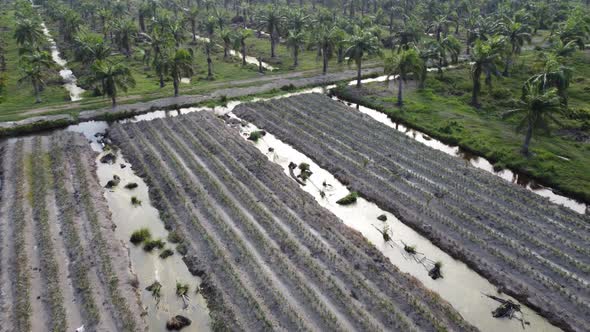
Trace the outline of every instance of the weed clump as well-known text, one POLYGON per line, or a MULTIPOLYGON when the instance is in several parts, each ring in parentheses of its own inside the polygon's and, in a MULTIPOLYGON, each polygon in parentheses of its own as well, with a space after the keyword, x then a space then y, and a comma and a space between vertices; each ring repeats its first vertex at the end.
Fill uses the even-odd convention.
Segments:
POLYGON ((133 182, 126 184, 124 188, 127 189, 132 190, 138 187, 138 184, 133 182))
POLYGON ((161 252, 159 256, 160 258, 164 259, 168 258, 168 257, 173 255, 174 253, 171 249, 167 248, 161 252))
POLYGON ((257 130, 252 132, 249 134, 248 140, 252 140, 250 141, 256 142, 261 138, 266 135, 266 132, 261 130, 257 130))
POLYGON ((337 201, 336 203, 340 205, 348 205, 352 204, 356 202, 358 197, 358 193, 356 192, 350 192, 349 194, 342 198, 337 201))
POLYGON ((132 197, 131 198, 131 204, 134 206, 140 206, 142 203, 143 202, 136 197, 134 196, 132 197))
POLYGON ((376 218, 381 221, 385 221, 387 220, 387 216, 384 214, 381 215, 376 218))
POLYGON ((148 240, 151 238, 151 232, 146 228, 142 228, 133 232, 130 238, 130 242, 136 245, 148 240))
POLYGON ((162 285, 158 281, 154 281, 152 284, 147 287, 146 286, 146 290, 152 293, 152 296, 158 300, 159 300, 161 293, 161 289, 162 285))
POLYGON ((414 246, 404 245, 404 249, 407 253, 412 254, 416 254, 417 252, 416 247, 414 246))
POLYGON ((113 175, 113 179, 108 181, 106 185, 105 184, 105 188, 110 189, 116 187, 120 182, 120 177, 116 175, 113 175))
POLYGON ((166 243, 160 239, 151 239, 146 241, 145 242, 143 249, 148 252, 154 251, 152 250, 154 249, 163 249, 166 243))
POLYGON ((179 282, 177 282, 176 285, 176 292, 177 296, 182 297, 188 296, 187 295, 189 291, 189 285, 187 284, 183 284, 179 282))

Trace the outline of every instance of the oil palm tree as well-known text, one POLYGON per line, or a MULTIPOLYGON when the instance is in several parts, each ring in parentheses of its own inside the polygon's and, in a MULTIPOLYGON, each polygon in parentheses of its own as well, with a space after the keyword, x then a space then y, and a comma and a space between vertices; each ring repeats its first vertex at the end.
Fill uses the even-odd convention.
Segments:
POLYGON ((355 33, 348 38, 346 42, 349 45, 345 52, 345 56, 349 57, 349 62, 354 61, 357 67, 357 88, 360 88, 361 84, 362 59, 364 55, 376 54, 380 52, 379 41, 375 35, 369 31, 358 29, 356 29, 355 33))
POLYGON ((323 64, 322 69, 322 73, 325 74, 327 73, 328 65, 328 61, 336 47, 336 43, 338 39, 341 30, 335 26, 331 26, 323 25, 315 32, 314 37, 314 41, 318 46, 321 51, 322 55, 323 64))
POLYGON ((529 146, 535 132, 541 131, 548 133, 550 130, 550 123, 560 123, 556 116, 561 110, 559 106, 559 100, 556 89, 543 90, 535 83, 526 82, 523 95, 520 101, 520 108, 509 111, 504 114, 504 118, 520 115, 521 117, 516 129, 518 131, 525 131, 525 136, 524 141, 521 149, 521 153, 526 156, 530 156, 529 146))
POLYGON ((501 55, 503 51, 502 47, 504 40, 502 37, 497 36, 488 41, 477 40, 470 55, 471 57, 471 75, 473 83, 471 104, 474 106, 479 108, 479 96, 481 89, 481 84, 480 80, 483 73, 486 74, 486 80, 488 79, 487 75, 497 75, 498 71, 497 67, 501 59, 501 55))
POLYGON ((573 73, 572 68, 565 66, 559 61, 559 57, 553 54, 547 54, 545 64, 542 72, 533 76, 527 80, 527 84, 538 86, 542 91, 546 91, 552 88, 555 88, 562 104, 566 109, 568 103, 567 90, 572 79, 573 73))
POLYGON ((129 19, 116 22, 115 29, 116 42, 118 47, 127 57, 131 56, 132 49, 131 44, 134 36, 137 32, 137 27, 133 21, 129 19))
POLYGON ((514 59, 514 57, 520 54, 525 42, 530 43, 532 38, 529 27, 525 24, 514 20, 510 18, 505 16, 503 24, 501 26, 501 34, 505 36, 507 41, 510 45, 510 50, 506 58, 504 71, 502 76, 509 76, 509 68, 514 59))
POLYGON ((439 41, 441 40, 441 34, 446 33, 448 30, 448 26, 452 23, 448 19, 446 15, 440 15, 435 18, 435 19, 429 26, 427 31, 435 34, 436 36, 436 40, 439 41))
POLYGON ((107 60, 105 61, 98 61, 93 64, 92 69, 94 76, 94 81, 101 82, 104 94, 110 97, 112 102, 112 106, 116 107, 116 99, 119 91, 126 92, 131 87, 135 87, 135 79, 134 79, 130 69, 125 64, 120 62, 116 63, 107 60))
POLYGON ((30 82, 33 87, 36 103, 41 103, 41 99, 40 95, 41 89, 45 83, 44 81, 47 75, 47 70, 55 66, 50 54, 45 51, 32 51, 31 53, 22 56, 19 64, 22 74, 19 80, 19 83, 30 82))
POLYGON ((411 72, 418 76, 426 65, 420 56, 419 52, 415 49, 408 49, 397 53, 393 53, 390 55, 385 57, 384 62, 384 73, 389 76, 393 76, 397 78, 398 82, 398 88, 397 105, 401 107, 403 104, 403 83, 407 82, 408 77, 411 72))
POLYGON ((79 30, 83 23, 83 21, 79 14, 76 11, 68 9, 63 14, 59 22, 60 22, 59 29, 64 41, 67 42, 71 42, 79 30))
POLYGON ((286 45, 293 53, 293 67, 298 67, 298 61, 299 51, 304 47, 302 46, 306 43, 307 37, 305 33, 301 31, 289 30, 286 40, 286 45))
POLYGON ((458 59, 461 49, 461 44, 455 37, 451 35, 433 43, 432 44, 432 49, 436 58, 433 59, 437 60, 437 64, 438 72, 441 77, 443 76, 443 68, 446 64, 449 57, 452 63, 457 63, 458 59))
POLYGON ((106 60, 110 55, 112 50, 100 35, 90 33, 86 30, 83 30, 74 37, 74 56, 76 60, 86 65, 90 65, 98 60, 106 60))
POLYGON ((284 17, 276 6, 269 6, 264 10, 260 12, 257 18, 259 27, 265 30, 270 35, 271 47, 271 58, 276 58, 275 50, 277 41, 278 41, 280 30, 284 21, 284 17))
POLYGON ((214 46, 213 42, 213 38, 217 24, 216 18, 213 16, 209 16, 205 23, 205 28, 208 38, 208 39, 205 43, 205 51, 207 60, 208 70, 208 75, 207 77, 210 81, 213 77, 212 65, 211 52, 213 46, 214 46))
POLYGON ((224 53, 224 60, 225 58, 226 60, 229 55, 229 51, 231 47, 232 43, 234 39, 234 31, 226 28, 226 29, 221 30, 219 34, 221 39, 223 43, 224 53))
POLYGON ((246 61, 246 39, 252 36, 252 31, 248 29, 239 29, 236 33, 236 35, 234 41, 234 48, 235 50, 240 52, 242 57, 242 66, 246 66, 247 62, 246 61))
POLYGON ((306 14, 304 10, 298 8, 287 11, 286 18, 286 25, 289 30, 298 33, 302 32, 310 21, 310 17, 306 14))
POLYGON ((166 56, 164 61, 166 61, 165 67, 168 75, 172 78, 174 90, 174 95, 175 97, 179 95, 179 87, 180 81, 182 77, 189 77, 194 74, 193 65, 193 59, 192 55, 188 50, 184 49, 179 49, 173 52, 172 52, 166 56))
POLYGON ((191 6, 186 15, 186 17, 191 27, 192 39, 193 42, 196 42, 196 31, 197 19, 200 12, 199 8, 196 6, 191 6))
POLYGON ((18 20, 15 28, 14 37, 16 41, 20 46, 29 45, 35 47, 42 43, 45 38, 43 31, 40 24, 37 20, 29 19, 22 19, 18 20))

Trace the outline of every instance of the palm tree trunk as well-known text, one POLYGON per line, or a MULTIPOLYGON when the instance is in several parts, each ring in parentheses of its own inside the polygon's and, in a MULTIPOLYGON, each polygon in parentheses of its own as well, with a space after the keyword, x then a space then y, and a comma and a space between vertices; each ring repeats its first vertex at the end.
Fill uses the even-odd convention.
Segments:
POLYGON ((246 61, 246 45, 244 41, 242 39, 241 44, 242 61, 242 65, 245 66, 246 66, 247 62, 246 61))
POLYGON ((275 58, 275 36, 274 31, 273 31, 270 36, 271 46, 271 58, 275 58))
POLYGON ((212 61, 210 57, 210 47, 208 44, 206 47, 206 51, 208 70, 208 79, 211 79, 213 75, 212 70, 212 61))
POLYGON ((179 93, 179 80, 177 76, 173 77, 174 96, 177 97, 178 97, 179 93))
POLYGON ((165 86, 163 74, 161 72, 159 75, 159 80, 160 88, 163 88, 165 86))
POLYGON ((40 96, 39 86, 37 81, 35 80, 33 80, 32 83, 34 90, 34 92, 36 103, 40 103, 42 102, 40 96))
POLYGON ((323 60, 323 70, 322 72, 324 75, 327 74, 328 64, 328 57, 326 49, 322 50, 323 60))
POLYGON ((402 93, 403 87, 403 81, 400 76, 398 79, 398 87, 397 106, 401 107, 403 104, 403 97, 402 93))
POLYGON ((111 93, 112 106, 113 108, 116 107, 116 95, 114 92, 112 95, 111 93))
POLYGON ((508 77, 509 75, 509 69, 511 62, 511 58, 509 57, 506 59, 505 66, 504 70, 502 74, 504 77, 508 77))
POLYGON ((531 122, 529 120, 529 122, 526 133, 525 138, 521 151, 522 154, 526 156, 529 156, 529 147, 530 141, 532 137, 533 131, 533 127, 531 122))
POLYGON ((299 51, 297 45, 296 48, 295 46, 293 50, 294 62, 294 67, 297 67, 298 65, 298 53, 299 51))
POLYGON ((357 61, 357 82, 356 87, 359 88, 361 87, 361 72, 362 70, 361 65, 361 61, 359 58, 357 61))

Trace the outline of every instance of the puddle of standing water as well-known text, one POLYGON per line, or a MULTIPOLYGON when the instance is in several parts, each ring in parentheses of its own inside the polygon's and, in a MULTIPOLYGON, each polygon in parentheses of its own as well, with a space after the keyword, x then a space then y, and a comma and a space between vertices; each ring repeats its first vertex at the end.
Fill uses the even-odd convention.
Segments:
MULTIPOLYGON (((483 331, 522 331, 522 324, 516 320, 492 318, 491 312, 498 307, 499 303, 486 297, 484 293, 519 302, 506 295, 498 295, 496 287, 461 262, 448 255, 412 229, 401 222, 392 214, 381 209, 377 205, 359 197, 355 204, 348 206, 337 205, 336 201, 348 194, 349 190, 327 171, 319 167, 314 161, 268 133, 254 145, 272 161, 283 167, 285 173, 290 176, 288 165, 291 161, 298 165, 303 162, 308 163, 313 174, 301 188, 311 194, 319 204, 328 209, 338 217, 348 226, 360 232, 402 271, 410 274, 418 279, 429 289, 434 291, 447 301, 470 323, 483 331), (433 280, 428 274, 428 269, 416 260, 425 257, 432 261, 442 262, 442 279, 433 280), (385 242, 382 235, 377 229, 383 230, 385 224, 389 228, 392 239, 396 244, 392 247, 391 242, 385 242), (415 247, 419 253, 415 259, 404 251, 403 243, 415 247), (388 219, 384 222, 376 218, 384 214, 388 219), (329 184, 328 189, 323 186, 324 182, 329 184), (324 189, 325 197, 319 191, 324 189), (269 148, 273 148, 274 152, 269 152, 269 148)), ((526 328, 538 332, 561 331, 526 306, 522 305, 525 320, 531 323, 526 328)), ((249 123, 247 127, 241 127, 242 134, 245 139, 249 133, 258 129, 249 123)))
MULTIPOLYGON (((195 291, 201 282, 200 278, 192 275, 175 249, 176 245, 167 241, 168 233, 159 217, 158 211, 151 205, 148 193, 148 188, 144 181, 134 173, 130 165, 118 151, 115 164, 103 164, 99 160, 103 153, 96 158, 97 173, 100 183, 103 187, 115 175, 119 176, 121 180, 118 186, 112 189, 104 189, 104 194, 112 214, 112 220, 116 225, 115 236, 128 247, 133 270, 138 275, 142 303, 148 314, 146 318, 149 329, 153 331, 164 331, 167 320, 178 314, 188 317, 192 322, 190 326, 184 328, 183 331, 189 331, 198 332, 211 330, 209 313, 205 299, 195 291), (159 257, 160 250, 155 250, 150 253, 144 251, 141 245, 137 246, 131 244, 129 240, 132 233, 141 228, 148 228, 154 239, 162 239, 167 242, 165 247, 174 250, 173 255, 165 259, 159 257), (186 309, 183 302, 176 294, 176 282, 189 284, 190 303, 186 309), (144 289, 157 280, 162 284, 159 304, 151 293, 144 289), (133 195, 143 203, 139 206, 133 206, 130 201, 133 195), (125 185, 132 182, 139 186, 131 190, 124 188, 125 185)), ((103 132, 109 127, 105 121, 96 121, 70 126, 67 130, 83 133, 90 140, 93 151, 102 152, 102 146, 94 135, 98 132, 103 132)))

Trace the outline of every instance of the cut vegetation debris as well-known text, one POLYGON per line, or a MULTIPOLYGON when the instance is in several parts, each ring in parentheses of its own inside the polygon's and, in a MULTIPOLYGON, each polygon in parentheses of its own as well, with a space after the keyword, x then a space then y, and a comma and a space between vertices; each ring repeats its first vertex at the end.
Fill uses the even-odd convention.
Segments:
POLYGON ((95 172, 95 154, 81 134, 61 133, 56 135, 10 140, 0 143, 0 172, 2 187, 0 206, 0 290, 3 309, 0 313, 0 327, 16 331, 72 331, 83 325, 88 331, 144 331, 146 327, 142 317, 138 291, 132 285, 137 281, 129 268, 130 264, 127 253, 121 242, 115 239, 110 214, 95 172))
POLYGON ((511 295, 528 304, 556 325, 569 330, 590 331, 590 290, 588 283, 590 272, 590 217, 551 203, 546 199, 494 175, 468 165, 464 161, 428 147, 384 125, 353 109, 322 95, 302 95, 293 97, 238 106, 234 111, 237 116, 267 130, 281 140, 291 145, 336 176, 341 181, 381 207, 395 213, 398 218, 424 235, 448 253, 460 259, 511 295), (363 160, 372 160, 371 167, 364 167, 363 160))
POLYGON ((336 203, 340 205, 350 205, 356 202, 358 197, 358 193, 356 192, 351 192, 344 197, 338 200, 336 203))
POLYGON ((130 242, 131 242, 136 245, 140 244, 147 240, 151 239, 151 232, 146 228, 142 228, 138 230, 133 232, 130 238, 130 242))
POLYGON ((347 227, 336 217, 317 203, 254 146, 241 137, 237 130, 227 126, 218 118, 206 111, 171 118, 114 125, 109 134, 139 174, 143 175, 150 188, 150 200, 159 210, 164 222, 172 231, 183 235, 184 240, 178 247, 185 246, 184 259, 190 269, 202 277, 201 293, 207 298, 213 325, 220 329, 247 330, 284 329, 289 330, 361 330, 370 331, 419 329, 425 331, 455 330, 466 331, 474 330, 453 308, 434 293, 426 289, 414 278, 401 272, 359 233, 347 227))

